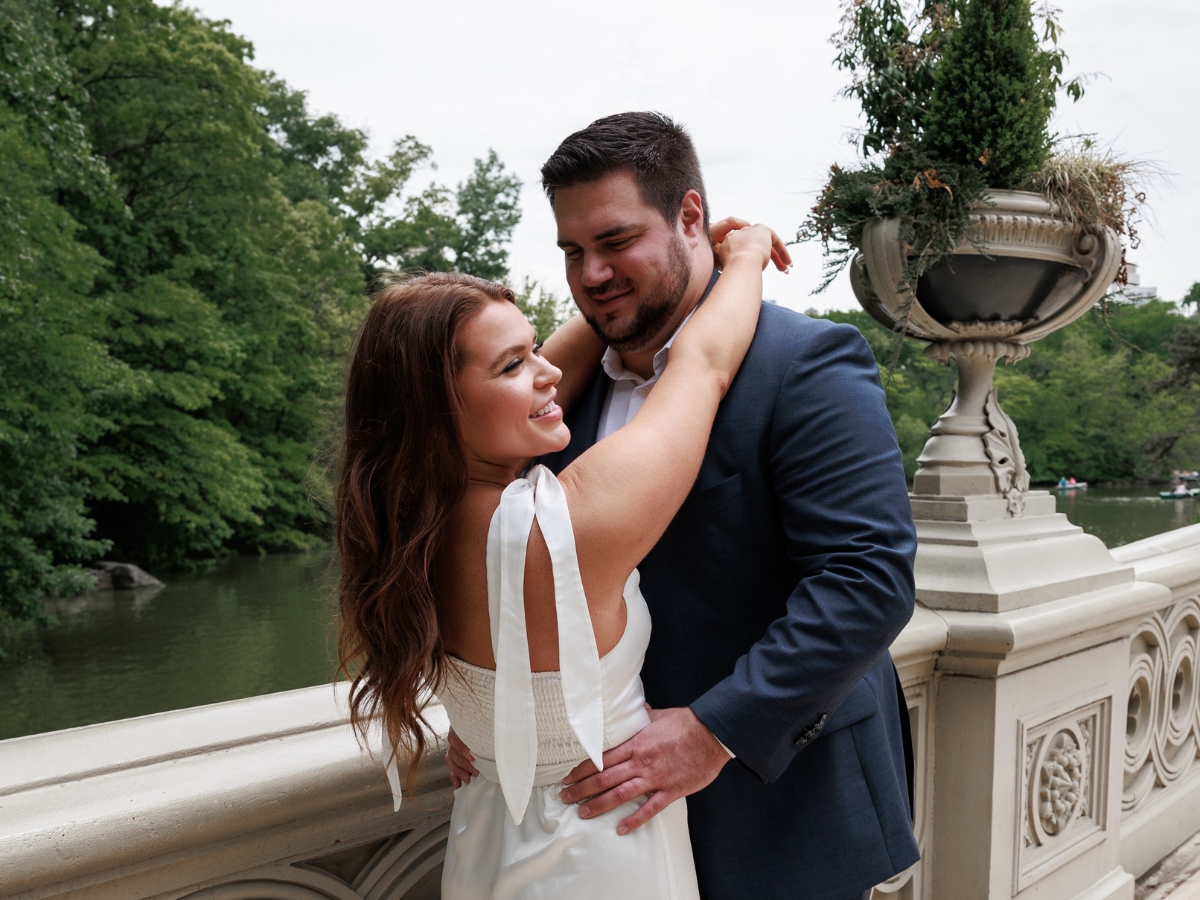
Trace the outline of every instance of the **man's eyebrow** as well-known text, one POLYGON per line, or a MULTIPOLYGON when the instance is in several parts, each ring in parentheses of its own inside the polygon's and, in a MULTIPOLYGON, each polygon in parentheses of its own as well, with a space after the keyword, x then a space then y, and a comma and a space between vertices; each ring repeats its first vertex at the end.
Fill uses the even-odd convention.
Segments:
MULTIPOLYGON (((607 240, 638 228, 636 224, 628 224, 618 225, 608 229, 594 236, 593 240, 597 242, 607 240)), ((578 247, 578 243, 570 240, 559 239, 556 244, 561 248, 578 247)))

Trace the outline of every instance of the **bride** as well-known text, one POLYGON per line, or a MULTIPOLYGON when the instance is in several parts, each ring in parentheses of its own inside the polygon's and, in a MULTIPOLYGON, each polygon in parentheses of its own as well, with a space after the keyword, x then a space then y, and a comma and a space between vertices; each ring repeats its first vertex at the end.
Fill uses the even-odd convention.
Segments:
MULTIPOLYGON (((421 707, 430 690, 442 700, 453 728, 472 749, 479 776, 456 789, 441 892, 444 898, 663 898, 698 898, 684 799, 678 800, 631 834, 617 834, 617 825, 645 796, 589 820, 558 798, 564 775, 586 758, 602 768, 602 751, 631 737, 649 723, 639 674, 651 627, 635 567, 659 539, 691 489, 701 464, 714 416, 753 338, 761 302, 763 269, 772 258, 782 267, 787 251, 765 226, 737 228, 729 220, 712 227, 721 278, 672 343, 669 365, 631 423, 589 449, 557 477, 530 460, 568 445, 564 412, 593 378, 603 347, 580 315, 561 327, 541 348, 508 288, 465 275, 433 274, 392 284, 380 293, 362 327, 348 371, 343 445, 337 499, 341 666, 352 675, 351 721, 362 733, 377 715, 391 744, 414 770, 428 747, 421 707)), ((388 774, 399 799, 394 762, 388 774)))

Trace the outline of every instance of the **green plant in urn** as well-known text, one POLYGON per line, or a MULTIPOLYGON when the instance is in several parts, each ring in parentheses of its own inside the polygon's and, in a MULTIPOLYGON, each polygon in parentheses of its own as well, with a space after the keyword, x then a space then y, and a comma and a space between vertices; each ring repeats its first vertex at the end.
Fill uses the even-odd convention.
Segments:
POLYGON ((1059 27, 1052 9, 1033 10, 1028 0, 951 0, 914 5, 897 0, 849 0, 835 44, 837 65, 852 76, 844 94, 860 101, 866 124, 856 138, 864 159, 858 168, 835 167, 798 237, 822 242, 828 259, 824 289, 847 264, 854 293, 867 313, 897 334, 928 343, 926 355, 958 365, 958 389, 950 406, 933 427, 914 480, 914 497, 1001 495, 1008 517, 1024 514, 1029 484, 1015 426, 1000 407, 991 379, 998 359, 1015 362, 1029 355, 1029 344, 1085 314, 1124 273, 1123 245, 1135 242, 1134 214, 1143 197, 1129 186, 1139 167, 1098 149, 1091 141, 1062 139, 1051 132, 1051 118, 1061 95, 1080 100, 1084 82, 1064 79, 1065 55, 1058 45, 1059 27))

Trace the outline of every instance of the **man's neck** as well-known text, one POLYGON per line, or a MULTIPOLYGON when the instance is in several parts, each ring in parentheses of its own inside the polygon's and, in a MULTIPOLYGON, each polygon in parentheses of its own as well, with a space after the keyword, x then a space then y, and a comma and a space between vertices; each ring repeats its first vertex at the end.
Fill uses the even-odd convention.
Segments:
POLYGON ((670 319, 650 342, 638 350, 621 353, 620 357, 624 368, 644 379, 648 379, 654 376, 653 358, 660 351, 676 332, 682 323, 693 311, 705 293, 712 276, 712 263, 711 258, 706 269, 701 273, 702 266, 694 265, 684 297, 670 319))

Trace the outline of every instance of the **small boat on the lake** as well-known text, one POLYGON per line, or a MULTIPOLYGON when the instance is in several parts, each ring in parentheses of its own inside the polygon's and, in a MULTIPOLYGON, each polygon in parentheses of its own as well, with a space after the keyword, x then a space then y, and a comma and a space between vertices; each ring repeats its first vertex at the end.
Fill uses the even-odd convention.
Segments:
POLYGON ((1200 496, 1200 488, 1189 488, 1185 485, 1181 484, 1171 491, 1163 491, 1159 493, 1160 498, 1168 500, 1181 499, 1191 499, 1200 496))
POLYGON ((1085 481, 1076 481, 1073 479, 1062 478, 1057 485, 1057 490, 1063 490, 1086 489, 1089 484, 1085 481))

